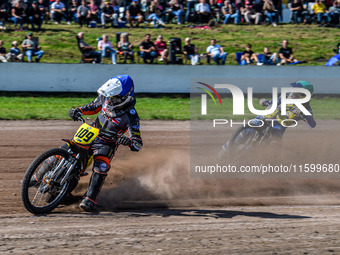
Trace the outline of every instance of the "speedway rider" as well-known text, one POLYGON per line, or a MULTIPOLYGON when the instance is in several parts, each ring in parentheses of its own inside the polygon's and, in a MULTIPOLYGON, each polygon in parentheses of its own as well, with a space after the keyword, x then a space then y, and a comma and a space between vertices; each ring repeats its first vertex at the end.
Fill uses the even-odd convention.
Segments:
MULTIPOLYGON (((314 128, 316 125, 315 119, 314 121, 312 110, 309 102, 304 103, 303 105, 312 115, 305 115, 294 105, 288 105, 286 110, 287 116, 280 116, 281 108, 281 98, 278 98, 278 106, 276 110, 272 114, 266 115, 262 115, 256 116, 255 120, 251 121, 253 125, 260 124, 259 120, 272 119, 277 119, 273 123, 273 127, 271 131, 273 140, 271 142, 272 144, 277 142, 277 141, 281 140, 289 123, 292 124, 293 122, 286 121, 284 126, 281 121, 289 120, 293 120, 297 121, 301 119, 305 121, 310 128, 314 128)), ((311 83, 307 81, 302 80, 291 84, 292 87, 302 88, 307 89, 312 96, 314 92, 314 88, 311 83)), ((267 108, 271 108, 272 102, 266 99, 261 99, 259 103, 263 106, 267 106, 267 108)), ((295 99, 299 98, 304 97, 304 94, 298 93, 290 93, 287 98, 295 99)), ((219 155, 219 157, 223 157, 225 152, 227 151, 228 146, 228 142, 222 146, 222 150, 219 155)))
POLYGON ((78 108, 69 110, 69 115, 72 119, 77 120, 80 114, 89 115, 93 115, 100 112, 95 121, 95 126, 99 128, 104 128, 110 131, 114 131, 118 134, 123 134, 128 130, 130 137, 125 136, 121 136, 116 140, 104 137, 97 137, 91 147, 93 154, 93 171, 88 188, 80 204, 80 208, 86 211, 93 211, 95 203, 97 205, 97 198, 108 172, 110 168, 110 163, 117 149, 119 144, 124 145, 129 147, 131 151, 139 151, 143 146, 139 128, 140 127, 138 115, 134 107, 136 102, 134 95, 134 85, 133 81, 129 75, 117 75, 109 80, 97 90, 98 96, 95 100, 88 104, 78 108))
MULTIPOLYGON (((312 115, 304 115, 296 106, 292 105, 287 105, 287 116, 281 116, 278 114, 281 110, 281 97, 278 100, 278 106, 276 110, 272 114, 263 116, 257 116, 256 119, 270 119, 275 118, 279 121, 275 121, 272 130, 272 134, 274 137, 274 139, 277 138, 281 139, 287 127, 286 127, 281 124, 283 120, 293 119, 297 121, 301 119, 305 121, 310 128, 314 128, 317 125, 313 117, 313 113, 309 102, 304 103, 303 105, 312 115)), ((314 87, 310 82, 301 80, 291 84, 292 88, 293 87, 303 88, 308 90, 312 96, 314 92, 314 87)), ((296 99, 301 98, 305 94, 297 93, 290 93, 287 98, 296 99)), ((261 99, 259 103, 263 106, 268 106, 269 109, 272 103, 272 102, 265 99, 261 99)))

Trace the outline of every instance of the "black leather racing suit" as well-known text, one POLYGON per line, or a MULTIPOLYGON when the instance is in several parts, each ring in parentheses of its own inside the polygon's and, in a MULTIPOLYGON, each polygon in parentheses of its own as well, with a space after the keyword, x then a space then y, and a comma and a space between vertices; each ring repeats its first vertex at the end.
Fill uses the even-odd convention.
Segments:
MULTIPOLYGON (((108 114, 105 105, 105 98, 98 96, 95 100, 88 104, 79 108, 84 115, 93 115, 101 111, 95 122, 95 127, 105 128, 111 131, 114 131, 119 134, 123 134, 128 130, 131 141, 132 144, 128 145, 131 151, 139 151, 143 145, 140 132, 139 116, 134 107, 135 103, 135 98, 128 105, 112 114, 108 114), (116 117, 107 117, 110 116, 118 116, 116 117)), ((97 202, 97 197, 103 184, 108 172, 110 168, 110 163, 117 149, 118 145, 116 140, 104 137, 102 138, 97 137, 91 147, 93 154, 93 158, 94 162, 93 167, 93 171, 88 189, 84 197, 85 198, 95 203, 97 202)))

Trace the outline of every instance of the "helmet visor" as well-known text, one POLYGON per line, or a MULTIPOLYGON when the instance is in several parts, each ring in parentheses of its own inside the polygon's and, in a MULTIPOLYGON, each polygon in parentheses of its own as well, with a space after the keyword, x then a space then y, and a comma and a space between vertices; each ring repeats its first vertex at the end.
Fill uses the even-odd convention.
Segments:
POLYGON ((108 104, 111 105, 117 105, 123 102, 123 98, 121 96, 117 95, 118 96, 113 96, 106 98, 108 104))
POLYGON ((112 97, 117 96, 122 92, 122 84, 120 80, 115 78, 109 80, 104 84, 97 90, 98 95, 104 96, 104 97, 108 98, 112 97))

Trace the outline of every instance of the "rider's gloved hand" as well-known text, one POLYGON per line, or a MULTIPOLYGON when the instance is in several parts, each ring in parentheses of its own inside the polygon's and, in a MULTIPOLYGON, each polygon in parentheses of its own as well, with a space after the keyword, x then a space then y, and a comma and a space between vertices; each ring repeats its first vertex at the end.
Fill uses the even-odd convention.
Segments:
POLYGON ((130 138, 126 136, 122 135, 123 136, 120 136, 117 140, 118 143, 125 146, 129 146, 133 143, 132 142, 131 138, 130 138))
POLYGON ((70 117, 71 118, 75 121, 77 121, 79 116, 80 116, 82 112, 80 112, 82 111, 78 108, 74 109, 70 109, 68 112, 68 113, 70 117))

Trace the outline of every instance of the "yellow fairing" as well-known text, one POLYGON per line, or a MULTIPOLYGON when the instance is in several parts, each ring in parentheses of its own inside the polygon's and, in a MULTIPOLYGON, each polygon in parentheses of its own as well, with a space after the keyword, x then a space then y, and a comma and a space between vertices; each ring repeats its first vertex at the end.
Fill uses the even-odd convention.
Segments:
POLYGON ((74 136, 73 139, 76 143, 84 145, 88 145, 91 144, 98 135, 100 130, 85 123, 81 125, 74 136))
MULTIPOLYGON (((281 124, 282 122, 282 121, 290 119, 295 119, 296 115, 294 111, 294 108, 295 106, 291 104, 287 104, 286 111, 287 115, 286 116, 282 116, 279 109, 276 109, 272 114, 266 115, 261 116, 265 119, 277 119, 281 124)), ((292 120, 291 122, 287 121, 285 122, 285 126, 289 126, 294 124, 294 122, 292 120)))

